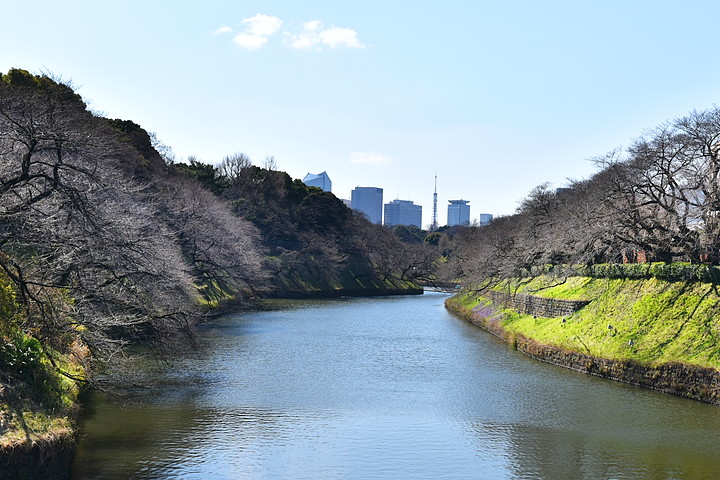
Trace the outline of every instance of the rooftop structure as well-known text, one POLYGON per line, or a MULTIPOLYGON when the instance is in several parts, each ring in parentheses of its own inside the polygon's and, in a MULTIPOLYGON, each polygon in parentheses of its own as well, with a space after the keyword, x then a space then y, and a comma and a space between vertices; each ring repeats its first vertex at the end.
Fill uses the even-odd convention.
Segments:
POLYGON ((325 171, 321 172, 323 173, 315 174, 308 173, 302 180, 304 184, 320 188, 324 191, 331 192, 332 190, 332 183, 329 177, 325 171))

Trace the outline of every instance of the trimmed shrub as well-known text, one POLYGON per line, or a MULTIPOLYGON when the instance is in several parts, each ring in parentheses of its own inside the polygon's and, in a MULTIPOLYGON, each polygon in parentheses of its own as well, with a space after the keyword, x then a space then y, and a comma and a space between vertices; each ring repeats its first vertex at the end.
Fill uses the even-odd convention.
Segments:
POLYGON ((577 265, 548 265, 532 267, 527 276, 551 275, 556 276, 585 276, 595 278, 628 279, 645 279, 654 278, 672 282, 683 281, 688 282, 699 281, 709 283, 720 283, 720 266, 713 266, 680 262, 670 263, 659 263, 631 264, 613 264, 577 265))

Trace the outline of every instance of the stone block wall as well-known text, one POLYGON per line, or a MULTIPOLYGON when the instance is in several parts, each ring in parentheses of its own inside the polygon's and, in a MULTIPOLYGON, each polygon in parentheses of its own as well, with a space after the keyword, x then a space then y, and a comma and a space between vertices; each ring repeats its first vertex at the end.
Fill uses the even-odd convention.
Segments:
POLYGON ((720 371, 710 368, 674 363, 655 365, 644 365, 632 360, 615 360, 602 358, 541 343, 521 335, 512 333, 505 330, 500 320, 494 316, 492 308, 465 309, 447 300, 446 305, 451 311, 495 335, 516 348, 524 354, 537 360, 592 375, 627 383, 679 396, 710 403, 720 405, 720 371))
POLYGON ((512 294, 503 292, 489 291, 481 295, 490 299, 495 303, 522 313, 532 315, 551 318, 571 315, 589 303, 590 301, 553 299, 521 294, 512 294))

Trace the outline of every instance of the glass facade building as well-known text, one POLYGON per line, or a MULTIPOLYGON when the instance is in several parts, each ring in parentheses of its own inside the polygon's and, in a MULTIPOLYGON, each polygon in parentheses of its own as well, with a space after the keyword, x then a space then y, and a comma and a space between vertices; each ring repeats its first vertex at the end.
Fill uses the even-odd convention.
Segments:
POLYGON ((448 226, 463 225, 469 225, 470 221, 470 212, 469 201, 461 200, 449 200, 450 204, 448 207, 448 226))
POLYGON ((486 225, 492 222, 493 218, 493 214, 483 213, 481 214, 480 215, 480 225, 486 225))
POLYGON ((382 224, 383 189, 375 187, 357 187, 351 191, 351 208, 362 213, 373 223, 378 224, 382 224))
POLYGON ((324 191, 331 192, 332 190, 332 183, 328 176, 326 172, 323 172, 319 174, 314 174, 308 173, 302 180, 304 184, 320 188, 324 191))
POLYGON ((389 226, 404 225, 411 225, 422 229, 422 207, 419 205, 415 205, 412 201, 406 200, 394 200, 389 203, 385 204, 384 220, 384 224, 389 226))

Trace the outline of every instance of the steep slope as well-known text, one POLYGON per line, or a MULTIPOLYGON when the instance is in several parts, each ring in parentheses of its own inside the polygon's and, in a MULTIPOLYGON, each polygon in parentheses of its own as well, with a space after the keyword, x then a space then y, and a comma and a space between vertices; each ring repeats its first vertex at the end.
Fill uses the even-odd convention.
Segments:
POLYGON ((720 326, 717 321, 720 314, 720 292, 717 284, 704 282, 668 281, 655 278, 641 279, 620 279, 577 277, 562 279, 549 276, 541 276, 528 281, 508 282, 490 292, 468 292, 449 299, 447 305, 449 309, 491 331, 527 353, 541 360, 593 374, 661 390, 713 403, 720 403, 720 326), (555 302, 565 302, 570 300, 581 300, 588 303, 575 311, 553 316, 542 309, 555 302), (528 297, 544 300, 539 302, 529 302, 528 297))

